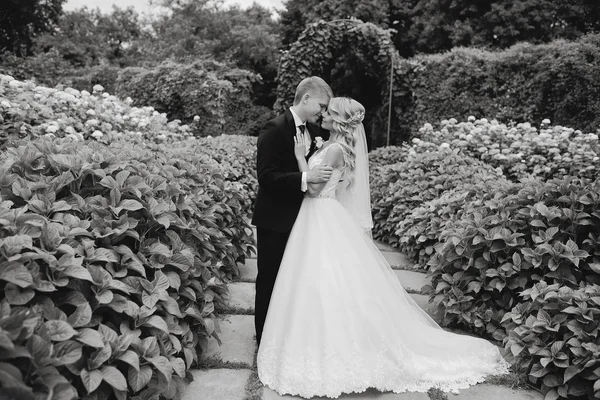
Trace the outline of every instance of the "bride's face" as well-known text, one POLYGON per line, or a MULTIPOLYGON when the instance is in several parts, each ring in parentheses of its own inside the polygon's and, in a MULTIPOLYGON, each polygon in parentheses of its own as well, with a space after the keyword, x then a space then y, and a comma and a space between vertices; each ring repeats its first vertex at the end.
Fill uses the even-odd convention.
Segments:
POLYGON ((321 127, 327 130, 331 131, 333 127, 333 120, 330 114, 329 115, 329 111, 325 111, 322 115, 322 120, 321 127))

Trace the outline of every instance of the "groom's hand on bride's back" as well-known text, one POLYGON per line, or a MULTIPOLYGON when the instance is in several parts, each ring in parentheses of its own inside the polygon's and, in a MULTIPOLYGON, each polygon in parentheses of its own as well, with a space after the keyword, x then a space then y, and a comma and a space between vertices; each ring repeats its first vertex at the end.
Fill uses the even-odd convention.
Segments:
POLYGON ((323 183, 327 182, 330 178, 333 172, 333 168, 327 165, 318 165, 312 169, 307 172, 307 183, 323 183))

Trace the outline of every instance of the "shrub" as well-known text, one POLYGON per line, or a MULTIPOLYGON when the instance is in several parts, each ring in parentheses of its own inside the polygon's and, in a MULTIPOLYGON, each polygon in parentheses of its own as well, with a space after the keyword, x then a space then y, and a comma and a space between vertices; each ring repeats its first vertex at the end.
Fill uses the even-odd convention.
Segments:
POLYGON ((109 92, 113 94, 120 67, 112 65, 98 65, 90 67, 76 67, 62 56, 58 50, 53 48, 48 51, 25 57, 18 57, 9 53, 2 54, 0 64, 0 73, 11 76, 20 80, 32 80, 38 84, 53 87, 60 85, 64 87, 71 87, 80 90, 86 90, 91 91, 94 85, 101 85, 109 92))
POLYGON ((502 324, 508 334, 505 346, 515 358, 516 364, 522 369, 527 371, 532 382, 540 386, 546 399, 571 398, 587 395, 587 398, 600 398, 600 371, 598 367, 600 356, 600 344, 598 337, 600 310, 600 285, 585 285, 573 288, 556 283, 549 285, 544 281, 540 281, 530 288, 523 291, 521 295, 523 301, 503 316, 502 324))
POLYGON ((464 327, 478 333, 492 335, 498 339, 506 335, 499 327, 503 316, 519 302, 518 294, 543 280, 575 288, 582 282, 600 283, 598 260, 600 256, 600 238, 597 234, 600 216, 597 211, 600 201, 600 181, 590 182, 589 180, 566 177, 545 183, 535 180, 527 180, 521 183, 499 188, 465 205, 461 218, 453 221, 440 233, 439 242, 435 247, 436 253, 429 263, 432 274, 431 296, 439 305, 444 314, 443 325, 464 327))
POLYGON ((235 135, 225 135, 214 138, 199 138, 195 140, 173 141, 167 147, 163 144, 146 144, 141 138, 135 141, 153 151, 163 153, 168 160, 171 156, 182 157, 189 161, 196 159, 200 153, 210 158, 220 166, 221 173, 224 180, 233 184, 239 196, 243 215, 250 218, 257 193, 258 185, 255 166, 256 158, 256 138, 252 137, 235 135))
POLYGON ((0 387, 18 387, 45 397, 52 393, 54 398, 177 398, 178 388, 211 335, 218 339, 214 309, 226 293, 225 282, 238 273, 236 265, 253 251, 252 231, 248 221, 254 176, 246 164, 242 175, 233 156, 225 153, 229 144, 238 160, 253 157, 255 138, 210 139, 177 141, 188 130, 147 109, 132 108, 112 96, 42 88, 0 75, 0 92, 4 132, 12 139, 24 136, 26 140, 13 140, 0 155, 0 335, 0 387), (95 137, 85 122, 95 118, 98 124, 113 124, 107 135, 95 137), (155 126, 144 125, 139 135, 122 127, 131 129, 137 112, 143 122, 156 118, 155 126), (210 156, 210 145, 219 150, 216 161, 210 156), (162 139, 155 136, 162 129, 170 135, 162 139), (41 136, 55 137, 52 142, 49 138, 29 139, 41 136), (144 135, 156 141, 144 142, 144 135))
POLYGON ((577 41, 569 42, 562 40, 540 45, 519 44, 503 51, 493 52, 467 48, 457 48, 442 54, 419 56, 403 61, 400 65, 402 84, 406 92, 402 101, 404 110, 397 124, 411 126, 410 131, 414 132, 424 123, 441 120, 453 116, 459 119, 470 115, 481 116, 494 115, 500 122, 519 121, 539 122, 548 117, 557 124, 568 126, 587 132, 595 132, 600 126, 600 47, 600 35, 586 35, 577 41))
POLYGON ((513 181, 530 176, 546 180, 569 175, 594 179, 600 176, 600 143, 596 134, 584 134, 580 131, 560 126, 551 126, 549 120, 544 120, 539 130, 527 122, 511 127, 493 120, 477 119, 471 116, 468 121, 458 123, 455 119, 443 120, 438 131, 430 124, 425 124, 419 131, 419 138, 412 139, 418 152, 422 146, 426 149, 446 143, 452 148, 458 148, 465 154, 478 159, 496 168, 501 168, 504 174, 513 181))
POLYGON ((407 156, 408 146, 388 146, 378 148, 369 152, 369 161, 371 169, 401 162, 405 160, 407 156))
POLYGON ((374 224, 373 237, 386 242, 394 246, 402 248, 399 235, 397 231, 400 224, 412 211, 416 207, 422 206, 426 202, 437 198, 445 191, 453 188, 462 182, 478 179, 477 171, 484 171, 490 174, 496 174, 492 167, 474 159, 442 147, 436 151, 423 153, 409 152, 406 161, 386 166, 381 169, 371 181, 371 195, 374 224))
POLYGON ((104 92, 104 88, 96 85, 93 93, 67 88, 63 90, 46 88, 30 81, 22 82, 6 75, 0 75, 0 149, 9 146, 24 137, 69 137, 74 140, 92 139, 107 143, 120 138, 140 138, 157 142, 179 140, 191 135, 191 128, 176 121, 169 122, 165 114, 160 114, 152 107, 131 107, 131 99, 121 100, 104 92))
POLYGON ((131 145, 117 143, 107 149, 102 144, 53 143, 43 140, 9 150, 0 173, 3 272, 0 277, 3 330, 10 332, 11 341, 2 343, 13 357, 3 356, 22 373, 23 379, 12 384, 31 386, 38 394, 52 390, 65 396, 109 396, 112 391, 117 398, 126 398, 137 393, 142 398, 159 394, 168 398, 174 397, 181 381, 209 336, 215 336, 214 304, 220 301, 226 287, 214 277, 226 275, 250 252, 251 230, 241 210, 239 195, 220 175, 220 166, 200 156, 194 163, 141 150, 131 145), (230 233, 232 227, 237 227, 240 232, 230 233))
POLYGON ((260 79, 256 74, 213 61, 208 60, 185 64, 164 62, 152 69, 133 67, 122 70, 117 81, 117 94, 122 97, 134 97, 136 105, 151 105, 160 112, 164 112, 171 119, 178 119, 187 123, 194 121, 194 134, 198 136, 216 136, 223 133, 234 134, 247 134, 253 122, 268 111, 265 107, 255 106, 253 102, 253 84, 260 79))
POLYGON ((480 198, 501 188, 507 188, 511 183, 502 177, 488 172, 474 172, 472 176, 463 182, 458 182, 456 188, 445 191, 438 197, 426 202, 421 206, 414 208, 405 218, 401 220, 395 233, 399 238, 398 247, 412 260, 416 261, 421 268, 426 268, 431 258, 435 254, 434 247, 439 242, 440 234, 453 221, 461 218, 463 209, 466 204, 480 198))

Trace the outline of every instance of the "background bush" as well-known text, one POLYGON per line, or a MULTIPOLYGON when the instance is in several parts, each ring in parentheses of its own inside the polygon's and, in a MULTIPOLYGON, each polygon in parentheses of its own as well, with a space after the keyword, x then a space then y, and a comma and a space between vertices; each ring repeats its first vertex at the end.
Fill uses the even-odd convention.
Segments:
POLYGON ((417 207, 421 206, 428 201, 438 198, 444 191, 454 188, 460 183, 478 181, 480 179, 479 171, 495 177, 498 173, 493 168, 480 161, 444 147, 437 151, 418 153, 414 151, 409 152, 405 161, 383 167, 371 178, 371 199, 374 224, 373 231, 374 238, 403 249, 400 239, 403 233, 398 230, 402 221, 417 207))
POLYGON ((169 119, 178 119, 188 124, 195 120, 194 134, 198 136, 216 136, 224 133, 233 134, 248 134, 253 122, 268 110, 264 107, 253 105, 253 84, 260 79, 257 75, 245 70, 237 69, 215 61, 207 60, 186 64, 165 62, 151 69, 132 67, 122 70, 116 83, 116 92, 119 96, 135 98, 134 105, 150 105, 160 112, 166 113, 169 119))
POLYGON ((255 138, 239 137, 178 141, 188 129, 178 123, 160 123, 163 116, 146 108, 135 108, 99 90, 94 94, 43 88, 0 75, 0 97, 4 128, 17 133, 0 154, 0 340, 0 387, 21 387, 42 399, 53 393, 53 398, 177 398, 180 384, 190 377, 188 371, 213 335, 219 341, 215 307, 221 305, 227 292, 226 283, 238 274, 237 265, 255 250, 249 220, 255 177, 246 165, 242 175, 232 157, 224 152, 230 142, 236 158, 249 160, 254 151, 255 138), (109 134, 100 136, 88 126, 91 119, 95 125, 111 124, 109 134), (144 132, 137 132, 119 130, 136 126, 144 132), (138 123, 156 118, 155 126, 138 123), (216 149, 217 159, 210 156, 211 145, 216 149))
POLYGON ((525 373, 547 398, 600 398, 598 365, 599 343, 600 238, 598 234, 600 222, 600 181, 597 174, 598 136, 543 122, 540 131, 525 122, 511 127, 483 119, 469 118, 468 122, 458 123, 455 119, 443 120, 439 130, 426 123, 412 144, 392 149, 379 149, 370 154, 373 213, 375 222, 374 237, 390 242, 431 275, 432 283, 424 288, 442 318, 441 324, 452 329, 462 329, 502 342, 519 372, 525 373))
POLYGON ((522 302, 504 316, 502 323, 509 335, 506 346, 515 357, 517 366, 528 372, 532 382, 541 387, 545 398, 574 398, 578 396, 585 396, 589 398, 600 398, 600 372, 598 368, 600 349, 597 334, 599 326, 598 319, 600 312, 600 285, 583 285, 576 289, 556 283, 548 285, 544 280, 521 293, 522 302))
POLYGON ((415 132, 423 124, 450 118, 463 119, 470 115, 478 117, 491 115, 503 122, 513 121, 539 123, 547 117, 557 124, 595 133, 600 126, 600 53, 599 49, 600 35, 586 35, 573 43, 560 40, 551 43, 538 45, 518 44, 504 51, 492 52, 469 48, 457 48, 442 54, 416 56, 403 62, 399 67, 400 73, 398 78, 402 80, 405 88, 404 112, 400 117, 411 127, 409 132, 415 132))

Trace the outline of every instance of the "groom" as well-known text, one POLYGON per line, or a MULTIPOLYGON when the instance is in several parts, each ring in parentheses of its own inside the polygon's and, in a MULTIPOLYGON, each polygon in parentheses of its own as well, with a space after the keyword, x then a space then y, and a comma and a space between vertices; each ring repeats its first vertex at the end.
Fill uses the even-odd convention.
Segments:
POLYGON ((257 171, 259 186, 252 222, 257 228, 257 254, 258 274, 256 280, 255 317, 256 340, 259 346, 271 296, 279 268, 290 233, 299 211, 308 183, 322 183, 328 181, 333 170, 328 166, 318 166, 307 172, 300 173, 294 153, 294 135, 303 134, 307 143, 306 158, 310 157, 316 148, 314 138, 322 135, 319 125, 315 125, 320 119, 322 113, 326 111, 332 92, 330 86, 321 78, 314 76, 302 80, 297 87, 293 106, 277 117, 267 122, 261 129, 257 144, 257 171))

